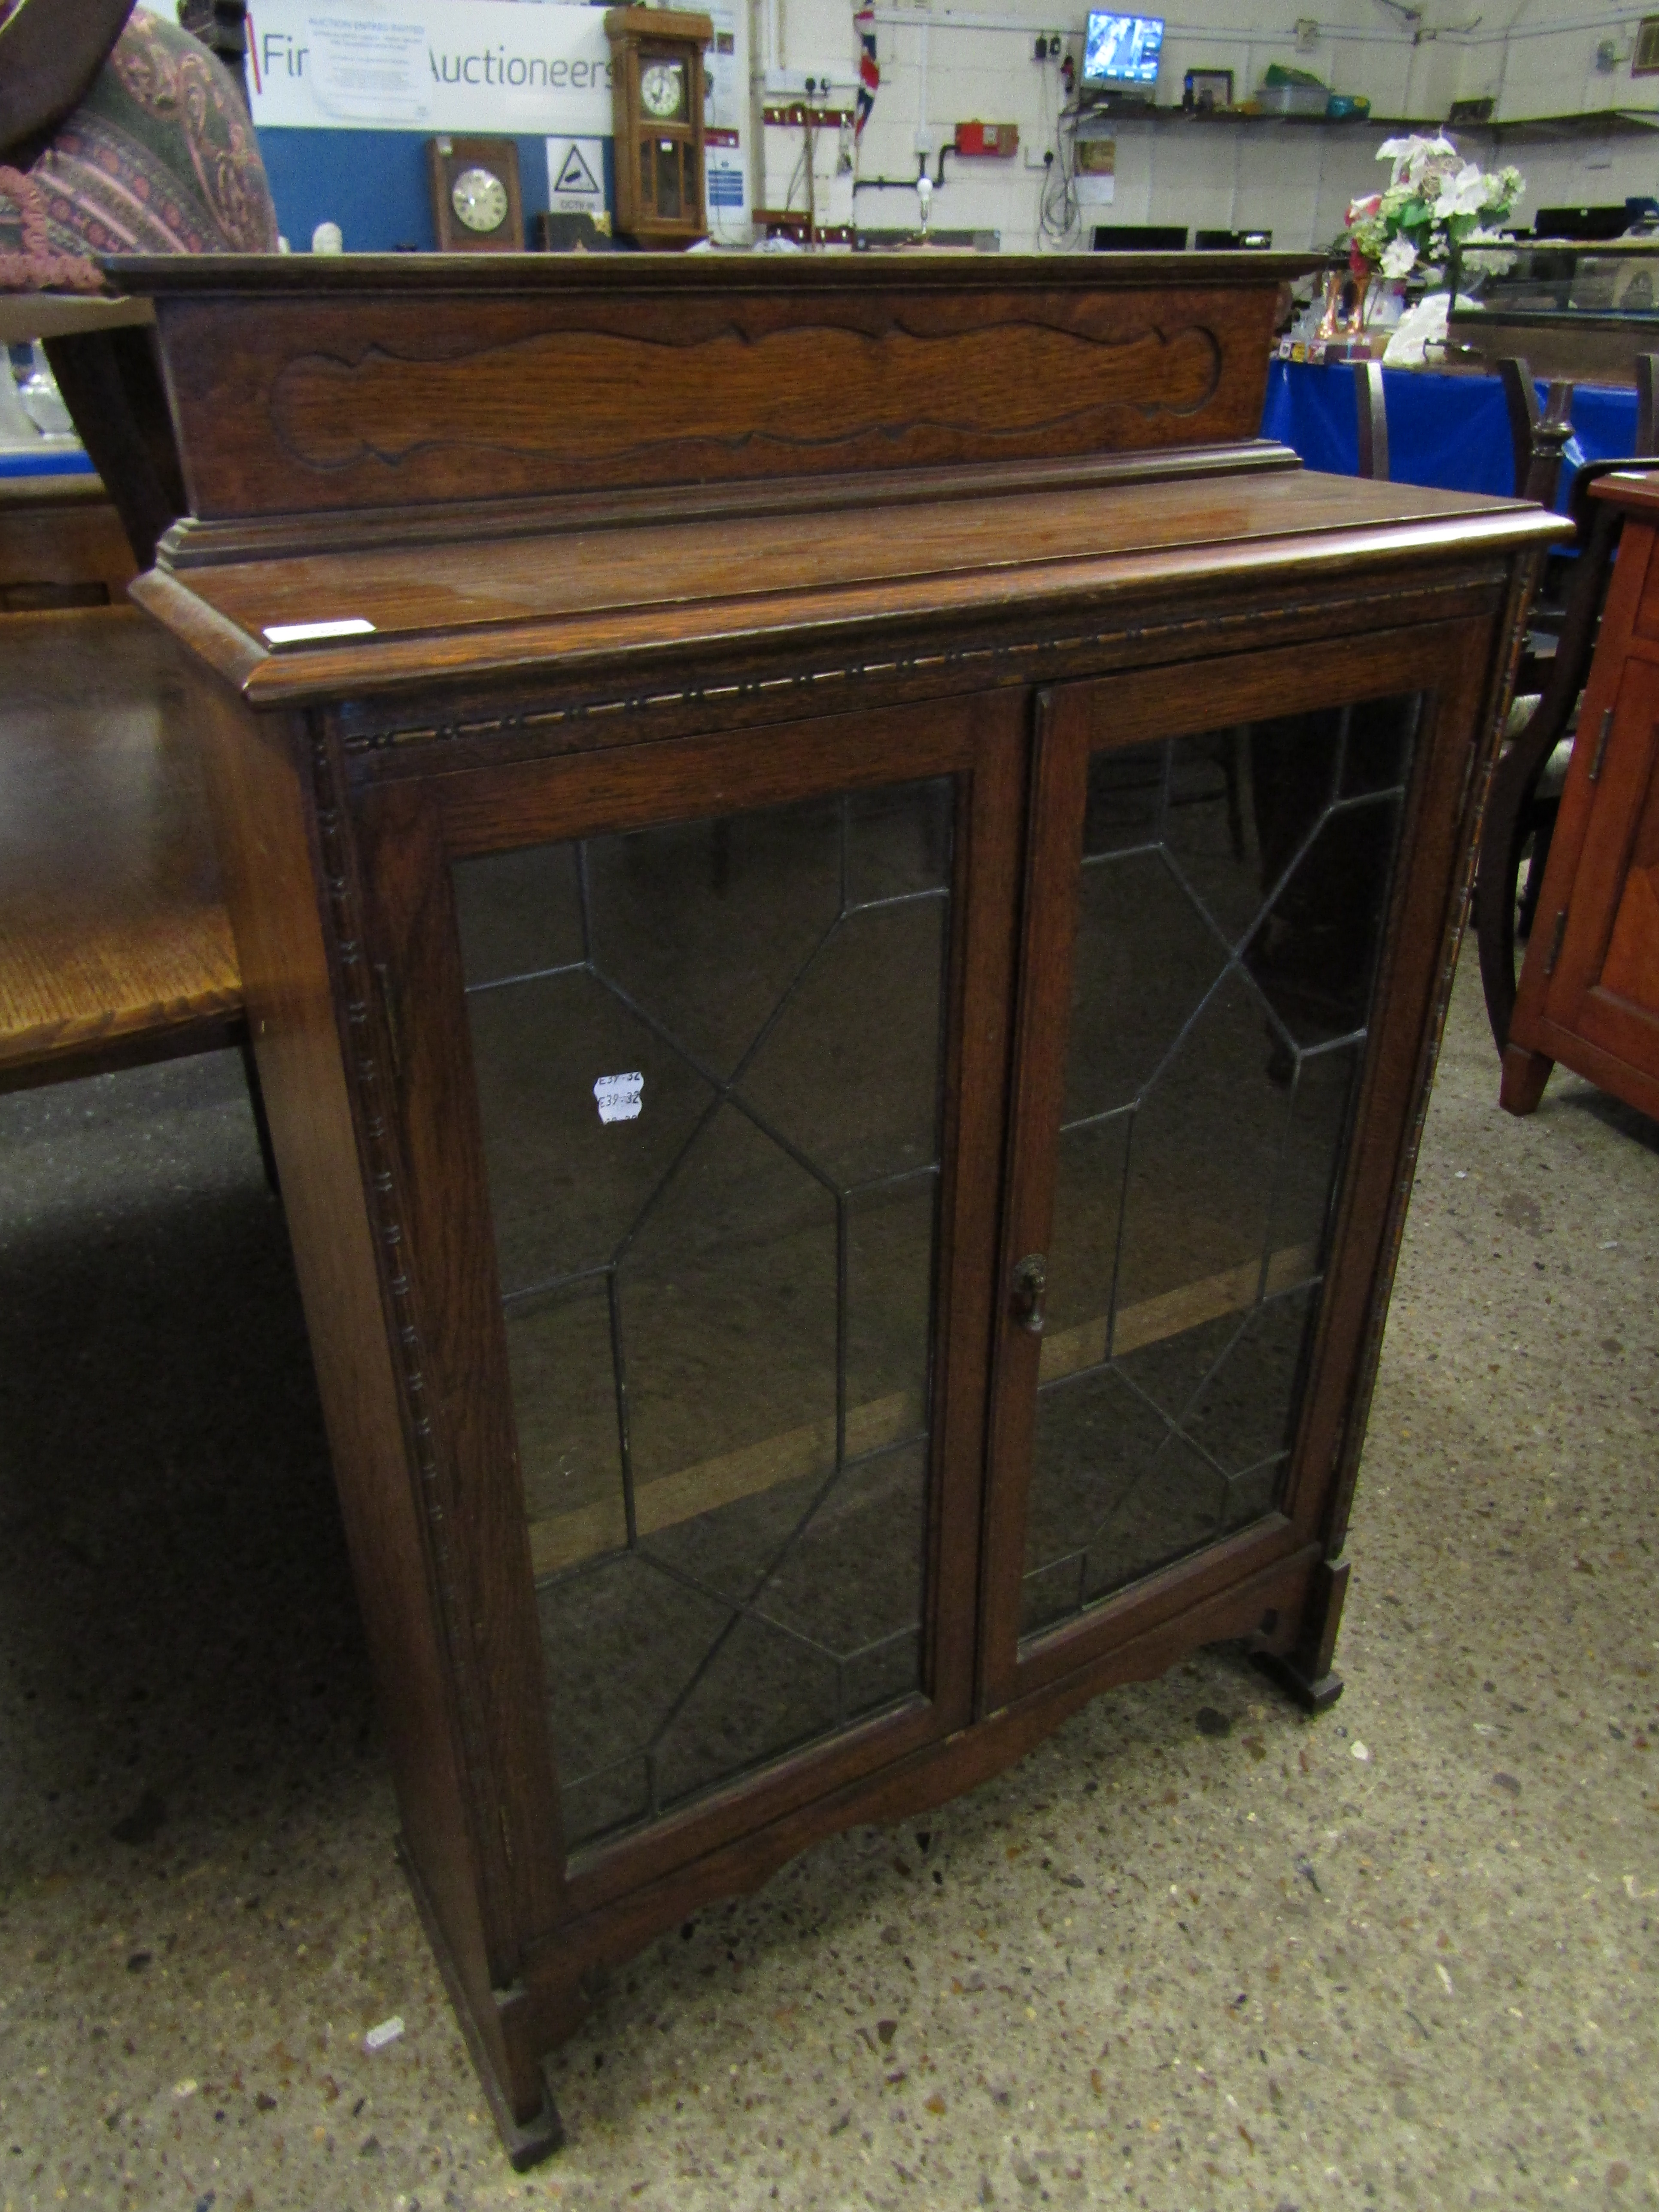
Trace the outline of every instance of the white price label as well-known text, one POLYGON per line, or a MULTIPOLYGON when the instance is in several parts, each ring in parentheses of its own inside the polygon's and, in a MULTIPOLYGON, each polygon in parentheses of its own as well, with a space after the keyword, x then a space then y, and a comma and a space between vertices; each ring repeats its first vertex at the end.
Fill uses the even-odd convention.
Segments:
POLYGON ((593 1092, 601 1123, 636 1119, 641 1111, 643 1073, 634 1072, 600 1077, 593 1085, 593 1092))

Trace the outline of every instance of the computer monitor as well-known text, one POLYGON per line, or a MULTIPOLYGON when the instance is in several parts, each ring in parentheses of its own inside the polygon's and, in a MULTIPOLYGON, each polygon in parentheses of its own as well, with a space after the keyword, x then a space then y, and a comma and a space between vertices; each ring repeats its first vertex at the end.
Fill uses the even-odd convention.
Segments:
POLYGON ((1194 233, 1194 247, 1198 252, 1217 251, 1271 250, 1273 234, 1271 230, 1238 230, 1199 229, 1194 233))
POLYGON ((1102 252, 1180 252, 1187 249, 1188 234, 1186 227, 1117 224, 1094 227, 1092 240, 1093 250, 1102 252))
POLYGON ((1533 235, 1539 239, 1601 241, 1620 237, 1632 220, 1626 205, 1608 204, 1585 207, 1548 207, 1537 210, 1533 235))
POLYGON ((1164 19, 1130 14, 1091 10, 1087 17, 1082 84, 1087 89, 1139 88, 1149 96, 1157 81, 1164 25, 1164 19))

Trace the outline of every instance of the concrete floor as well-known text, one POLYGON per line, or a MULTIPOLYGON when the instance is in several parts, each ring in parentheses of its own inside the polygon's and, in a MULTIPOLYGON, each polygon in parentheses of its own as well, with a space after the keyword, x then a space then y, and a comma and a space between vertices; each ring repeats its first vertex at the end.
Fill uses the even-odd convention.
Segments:
POLYGON ((1471 957, 1466 960, 1425 1145, 1353 1528, 1341 1705, 1306 1723, 1226 1651, 1099 1701, 1011 1775, 924 1822, 853 1832, 805 1856, 757 1897, 705 1913, 627 1969, 557 2064, 568 2148, 526 2178, 506 2167, 391 1852, 393 1819, 279 1214, 264 1191, 236 1062, 199 1061, 0 1102, 0 2207, 392 2208, 1068 2205, 1212 2208, 1659 2206, 1659 1607, 1654 1605, 1659 1129, 1559 1074, 1533 1121, 1504 1118, 1471 957), (405 2033, 370 2055, 364 2031, 396 2013, 405 2033))

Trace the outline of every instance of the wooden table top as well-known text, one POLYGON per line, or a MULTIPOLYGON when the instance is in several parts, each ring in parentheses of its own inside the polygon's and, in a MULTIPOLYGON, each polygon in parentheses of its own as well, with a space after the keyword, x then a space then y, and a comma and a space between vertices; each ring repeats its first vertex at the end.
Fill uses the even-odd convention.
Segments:
POLYGON ((222 1042, 241 1015, 242 993, 235 950, 221 899, 204 794, 181 712, 182 686, 172 642, 136 610, 125 607, 0 617, 0 650, 7 673, 0 702, 0 1089, 222 1042))
POLYGON ((24 343, 33 340, 154 324, 154 308, 148 299, 89 297, 62 294, 29 292, 0 295, 0 344, 24 343))

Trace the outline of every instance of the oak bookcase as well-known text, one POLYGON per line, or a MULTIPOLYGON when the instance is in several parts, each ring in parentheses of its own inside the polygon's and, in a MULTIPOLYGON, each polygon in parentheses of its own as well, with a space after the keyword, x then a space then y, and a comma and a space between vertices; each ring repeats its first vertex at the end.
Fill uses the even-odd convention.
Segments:
POLYGON ((1310 1703, 1330 1698, 1348 1504, 1464 890, 1468 833, 1532 558, 1558 525, 1532 507, 1314 476, 1256 435, 1277 286, 1306 262, 1263 254, 1010 259, 928 253, 848 258, 634 257, 111 264, 125 289, 152 293, 191 508, 135 592, 185 647, 250 1012, 418 1899, 512 2155, 528 2163, 559 2138, 540 2062, 582 2012, 593 1975, 713 1895, 751 1886, 826 1830, 937 1802, 1012 1760, 1086 1698, 1216 1638, 1245 1638, 1310 1703))

